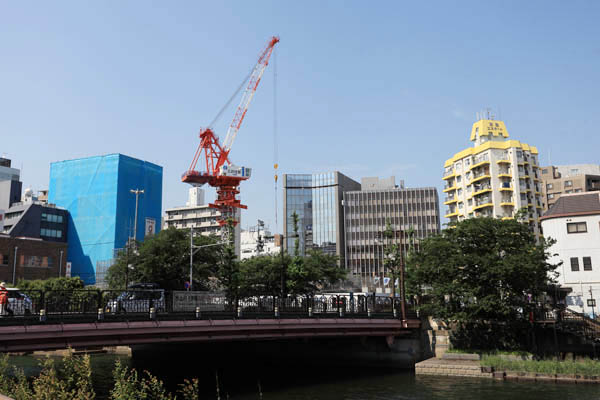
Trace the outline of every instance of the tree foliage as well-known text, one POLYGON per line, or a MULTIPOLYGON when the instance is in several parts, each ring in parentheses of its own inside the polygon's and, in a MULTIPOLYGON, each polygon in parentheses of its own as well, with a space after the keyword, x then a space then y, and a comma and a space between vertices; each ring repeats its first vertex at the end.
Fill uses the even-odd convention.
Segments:
POLYGON ((59 291, 63 290, 68 291, 80 289, 84 289, 84 283, 82 279, 78 277, 57 277, 44 280, 20 280, 17 285, 21 290, 28 291, 59 291))
POLYGON ((412 256, 408 266, 407 285, 412 294, 420 296, 427 295, 428 302, 421 307, 433 316, 447 320, 470 321, 482 320, 515 321, 521 317, 529 302, 528 295, 536 297, 545 291, 556 275, 554 271, 559 266, 548 263, 550 242, 540 238, 538 243, 526 224, 513 220, 503 220, 488 218, 474 218, 462 221, 443 231, 440 235, 427 238, 421 242, 420 251, 412 256))
MULTIPOLYGON (((161 288, 173 290, 183 290, 185 281, 189 281, 190 257, 190 232, 186 230, 180 230, 172 228, 162 230, 157 234, 141 243, 137 252, 131 250, 124 250, 120 252, 114 265, 109 268, 106 279, 110 288, 115 289, 124 289, 126 279, 129 283, 138 282, 150 282, 159 284, 161 288), (131 266, 127 272, 127 265, 131 266)), ((213 272, 218 259, 217 246, 199 249, 193 256, 193 285, 195 289, 207 286, 207 279, 213 272)), ((194 246, 210 245, 217 242, 217 238, 197 235, 193 238, 194 246)))

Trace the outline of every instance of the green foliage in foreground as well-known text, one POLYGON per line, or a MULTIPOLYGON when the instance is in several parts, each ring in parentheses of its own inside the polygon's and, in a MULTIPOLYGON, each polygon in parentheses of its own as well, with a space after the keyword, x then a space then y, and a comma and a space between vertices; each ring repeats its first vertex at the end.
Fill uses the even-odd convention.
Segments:
POLYGON ((551 374, 574 374, 592 376, 596 376, 600 375, 600 362, 592 360, 576 361, 526 360, 508 360, 498 356, 483 356, 481 363, 482 366, 488 366, 492 367, 496 370, 501 370, 519 372, 525 372, 551 374))
POLYGON ((477 354, 489 356, 492 355, 507 355, 523 357, 530 357, 534 356, 530 353, 525 351, 509 351, 497 350, 493 351, 485 350, 475 350, 473 349, 469 350, 452 348, 445 351, 448 353, 461 354, 477 354))
MULTIPOLYGON (((92 386, 90 356, 75 357, 69 352, 60 362, 48 357, 40 362, 42 369, 38 377, 27 378, 23 370, 9 364, 9 354, 0 355, 0 393, 16 400, 93 400, 97 397, 92 386)), ((186 380, 180 386, 177 396, 166 391, 163 382, 146 371, 140 377, 135 369, 130 369, 117 361, 113 372, 114 386, 110 394, 110 400, 136 400, 140 399, 157 400, 194 400, 199 398, 198 379, 186 380)))

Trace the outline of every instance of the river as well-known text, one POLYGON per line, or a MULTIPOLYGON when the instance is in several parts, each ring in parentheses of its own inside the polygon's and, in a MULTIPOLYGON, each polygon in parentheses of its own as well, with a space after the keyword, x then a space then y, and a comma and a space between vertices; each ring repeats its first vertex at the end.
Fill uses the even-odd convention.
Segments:
MULTIPOLYGON (((148 368, 174 391, 184 378, 190 378, 197 374, 201 379, 202 399, 216 399, 216 378, 218 374, 220 398, 235 400, 260 400, 259 385, 264 400, 423 400, 428 399, 460 400, 481 399, 539 400, 563 400, 569 398, 580 400, 600 399, 600 386, 527 382, 521 383, 472 378, 455 378, 424 376, 415 376, 413 372, 370 368, 327 368, 285 365, 258 365, 254 368, 221 368, 213 370, 199 359, 181 360, 161 360, 145 365, 126 357, 109 354, 91 355, 94 386, 100 400, 107 399, 112 383, 112 369, 117 358, 140 370, 148 368)), ((23 367, 29 375, 39 373, 38 360, 31 356, 11 357, 12 363, 23 367)))

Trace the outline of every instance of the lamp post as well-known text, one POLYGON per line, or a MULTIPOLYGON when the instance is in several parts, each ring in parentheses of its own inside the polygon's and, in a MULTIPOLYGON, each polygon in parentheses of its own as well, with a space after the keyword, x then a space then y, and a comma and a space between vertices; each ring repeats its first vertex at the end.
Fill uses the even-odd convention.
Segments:
POLYGON ((596 303, 595 299, 593 298, 592 291, 592 287, 591 285, 589 291, 590 295, 590 299, 588 299, 587 304, 588 302, 588 306, 592 308, 592 319, 595 319, 595 310, 594 310, 596 303))
POLYGON ((134 232, 133 236, 136 241, 137 239, 137 230, 138 210, 139 196, 140 194, 144 194, 144 190, 142 189, 130 189, 130 192, 136 196, 136 200, 134 226, 134 232))
POLYGON ((212 244, 195 246, 193 243, 193 227, 190 227, 190 264, 189 275, 190 279, 189 283, 188 290, 189 291, 193 290, 193 256, 199 249, 208 247, 219 246, 228 244, 228 242, 220 242, 212 244))

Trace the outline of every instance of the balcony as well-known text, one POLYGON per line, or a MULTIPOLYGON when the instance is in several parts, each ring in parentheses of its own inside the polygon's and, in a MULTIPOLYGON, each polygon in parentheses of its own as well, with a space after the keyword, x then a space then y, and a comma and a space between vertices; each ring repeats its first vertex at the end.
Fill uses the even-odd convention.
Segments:
POLYGON ((443 192, 447 193, 445 192, 450 192, 457 189, 457 187, 455 184, 451 186, 449 185, 445 185, 443 191, 443 192))
POLYGON ((505 158, 496 161, 498 162, 496 163, 501 164, 510 164, 511 162, 508 158, 504 159, 505 158))
POLYGON ((452 178, 456 176, 455 172, 452 168, 451 170, 445 171, 443 175, 443 180, 451 179, 452 178))
POLYGON ((475 188, 475 192, 469 197, 471 198, 475 196, 476 196, 487 193, 492 191, 492 189, 490 185, 482 185, 480 186, 475 188))
POLYGON ((490 179, 492 177, 489 175, 489 171, 485 171, 483 172, 478 174, 474 174, 473 177, 469 183, 470 184, 486 179, 490 179))
POLYGON ((502 182, 500 187, 499 190, 502 191, 512 191, 513 189, 513 188, 510 182, 502 182))
POLYGON ((504 199, 500 202, 500 206, 513 207, 515 207, 515 204, 512 199, 504 199))
POLYGON ((458 217, 459 214, 458 211, 452 211, 454 212, 448 211, 450 212, 443 217, 448 218, 458 217))
POLYGON ((468 169, 470 170, 486 165, 490 163, 489 159, 489 155, 486 154, 486 155, 478 157, 475 157, 473 160, 473 165, 468 169))
POLYGON ((472 211, 474 211, 482 209, 489 207, 493 207, 492 199, 488 196, 475 201, 475 206, 472 211))
POLYGON ((453 195, 451 196, 447 196, 445 199, 444 204, 447 205, 458 201, 457 197, 453 195))

